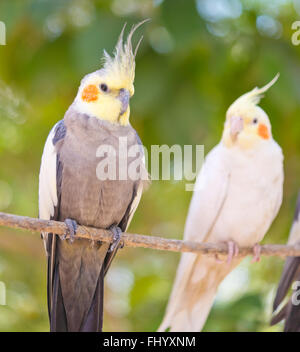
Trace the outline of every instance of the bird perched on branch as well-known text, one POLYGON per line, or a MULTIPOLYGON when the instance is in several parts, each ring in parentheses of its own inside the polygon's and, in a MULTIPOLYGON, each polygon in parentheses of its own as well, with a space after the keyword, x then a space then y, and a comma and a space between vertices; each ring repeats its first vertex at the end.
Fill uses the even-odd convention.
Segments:
POLYGON ((47 139, 42 158, 39 180, 39 215, 41 219, 52 219, 66 222, 69 232, 70 239, 47 233, 42 234, 48 257, 48 307, 51 331, 101 331, 103 316, 103 287, 104 277, 115 254, 121 243, 121 235, 127 228, 138 205, 147 176, 143 160, 143 150, 139 137, 129 122, 129 102, 134 93, 135 57, 140 40, 134 52, 131 41, 133 33, 144 21, 132 28, 125 43, 123 39, 124 26, 116 46, 114 56, 109 56, 104 50, 103 67, 99 70, 87 75, 82 80, 76 98, 67 111, 63 119, 54 126, 47 139), (112 244, 95 242, 76 238, 76 230, 77 224, 112 230, 114 240, 112 244))
POLYGON ((237 99, 228 109, 221 142, 208 154, 197 179, 185 227, 184 240, 203 242, 228 243, 228 255, 227 262, 220 262, 220 258, 209 257, 191 253, 184 253, 181 257, 172 291, 163 321, 159 329, 161 331, 200 331, 204 325, 213 303, 219 285, 226 276, 240 263, 241 259, 236 258, 240 246, 254 246, 254 260, 259 260, 260 248, 258 244, 267 232, 280 207, 282 200, 283 176, 283 157, 281 149, 272 137, 270 121, 266 113, 257 105, 263 95, 277 80, 278 75, 268 84, 262 88, 256 88, 237 99))
MULTIPOLYGON (((296 291, 294 297, 293 296, 288 301, 273 317, 271 321, 271 326, 285 319, 284 332, 300 332, 300 297, 299 293, 300 285, 299 286, 300 278, 300 257, 288 257, 285 263, 273 305, 273 312, 275 312, 283 301, 288 292, 291 287, 296 291)), ((300 238, 300 192, 299 192, 296 210, 293 223, 291 229, 288 244, 291 245, 299 244, 300 238)))

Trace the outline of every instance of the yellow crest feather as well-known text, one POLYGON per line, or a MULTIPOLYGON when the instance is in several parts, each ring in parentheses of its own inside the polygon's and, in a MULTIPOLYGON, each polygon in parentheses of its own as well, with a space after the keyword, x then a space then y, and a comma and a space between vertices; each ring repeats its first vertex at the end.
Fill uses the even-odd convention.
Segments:
POLYGON ((126 22, 121 32, 117 43, 114 51, 114 55, 112 58, 104 49, 104 53, 103 62, 104 60, 103 68, 106 73, 114 77, 117 77, 122 80, 133 84, 135 73, 135 59, 138 48, 143 38, 142 35, 134 51, 133 50, 131 41, 134 33, 140 26, 150 19, 146 19, 133 26, 129 34, 125 43, 124 43, 123 39, 124 31, 126 26, 126 22))
POLYGON ((227 115, 230 114, 234 114, 239 112, 239 111, 247 109, 248 110, 255 108, 255 107, 260 101, 262 97, 263 99, 263 93, 265 93, 271 86, 275 84, 279 77, 279 73, 277 73, 275 77, 267 84, 261 88, 256 87, 252 90, 251 91, 246 93, 240 97, 235 101, 231 105, 227 111, 227 115))

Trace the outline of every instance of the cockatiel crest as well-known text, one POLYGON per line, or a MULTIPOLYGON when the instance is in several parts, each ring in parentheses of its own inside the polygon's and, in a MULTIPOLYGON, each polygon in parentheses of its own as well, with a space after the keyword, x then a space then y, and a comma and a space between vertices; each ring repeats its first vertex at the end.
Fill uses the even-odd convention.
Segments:
POLYGON ((277 73, 277 75, 267 84, 264 87, 260 88, 256 87, 252 90, 251 91, 246 93, 234 101, 228 109, 226 115, 226 116, 230 116, 234 114, 236 114, 242 111, 248 110, 249 112, 254 110, 259 103, 262 98, 263 98, 263 94, 272 86, 275 84, 279 77, 279 73, 277 73))
POLYGON ((114 55, 112 58, 104 49, 103 66, 103 71, 111 81, 117 80, 132 91, 133 95, 133 86, 135 75, 135 57, 143 36, 139 40, 134 52, 133 51, 131 40, 134 33, 136 29, 148 20, 145 20, 132 27, 125 44, 123 38, 126 22, 124 26, 119 37, 116 47, 115 48, 114 55))
POLYGON ((126 126, 129 122, 130 109, 129 102, 134 93, 135 59, 137 51, 143 37, 141 37, 134 51, 131 40, 135 30, 148 20, 145 20, 133 26, 125 42, 123 38, 126 24, 124 26, 119 37, 113 56, 110 56, 104 49, 103 66, 101 69, 87 75, 83 78, 73 105, 77 112, 94 116, 102 120, 106 120, 112 123, 126 126))
POLYGON ((228 109, 226 114, 226 118, 223 136, 223 141, 226 146, 231 147, 237 145, 245 149, 253 147, 255 143, 263 140, 267 141, 272 137, 271 130, 271 125, 267 114, 257 105, 260 101, 266 91, 277 81, 279 74, 277 74, 268 84, 261 88, 256 87, 252 90, 239 97, 228 109))

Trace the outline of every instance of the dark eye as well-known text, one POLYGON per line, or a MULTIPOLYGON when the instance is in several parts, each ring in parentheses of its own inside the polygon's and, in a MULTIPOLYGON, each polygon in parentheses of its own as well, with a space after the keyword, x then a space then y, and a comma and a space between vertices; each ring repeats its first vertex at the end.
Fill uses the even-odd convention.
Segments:
POLYGON ((103 92, 107 92, 108 90, 108 86, 105 84, 103 82, 100 86, 100 88, 103 92))
POLYGON ((254 118, 252 122, 254 123, 252 124, 257 124, 258 123, 258 119, 256 118, 254 118))

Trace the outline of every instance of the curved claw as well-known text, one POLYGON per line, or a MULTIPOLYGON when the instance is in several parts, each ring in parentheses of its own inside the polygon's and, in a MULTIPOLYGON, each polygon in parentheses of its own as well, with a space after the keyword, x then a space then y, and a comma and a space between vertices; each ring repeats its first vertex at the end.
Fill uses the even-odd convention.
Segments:
POLYGON ((77 222, 74 220, 68 218, 63 222, 66 224, 67 228, 67 233, 62 236, 61 237, 62 240, 65 240, 68 234, 70 237, 70 242, 73 243, 74 241, 77 229, 77 222))
POLYGON ((67 233, 63 234, 65 235, 60 235, 59 238, 64 241, 64 239, 65 241, 67 237, 67 233))
POLYGON ((252 263, 259 262, 261 258, 260 259, 261 251, 261 247, 257 242, 253 247, 253 256, 252 263))
POLYGON ((110 246, 109 251, 110 252, 112 252, 118 248, 123 248, 124 244, 124 243, 121 242, 122 232, 122 230, 117 226, 113 226, 109 229, 112 231, 113 235, 113 241, 110 246))
POLYGON ((233 258, 237 256, 239 252, 239 248, 235 241, 228 241, 228 254, 227 263, 230 264, 232 262, 233 258))
MULTIPOLYGON (((228 256, 226 261, 228 265, 229 264, 232 262, 233 258, 238 256, 239 251, 239 247, 238 247, 237 243, 231 240, 230 240, 224 243, 226 243, 228 247, 228 256)), ((215 258, 217 263, 220 264, 225 262, 219 258, 217 254, 216 253, 215 258)))

